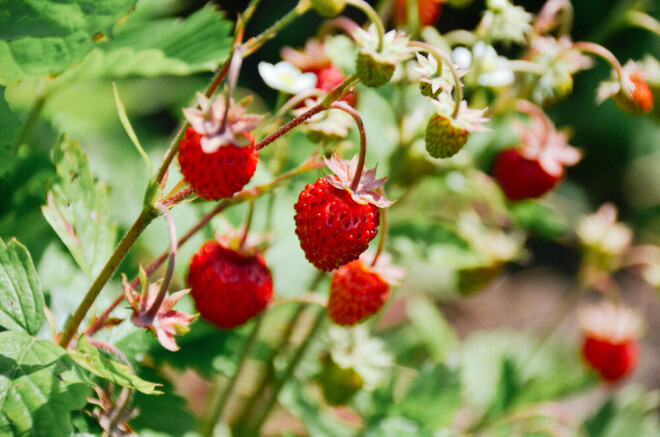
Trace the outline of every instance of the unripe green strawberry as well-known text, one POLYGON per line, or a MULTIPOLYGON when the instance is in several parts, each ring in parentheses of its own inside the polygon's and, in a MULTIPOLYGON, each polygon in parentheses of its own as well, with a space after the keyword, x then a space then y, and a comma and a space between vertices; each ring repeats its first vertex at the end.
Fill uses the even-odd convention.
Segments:
POLYGON ((358 54, 356 62, 356 71, 359 78, 362 83, 367 86, 377 88, 389 82, 392 77, 397 64, 377 59, 378 55, 374 52, 362 49, 358 54))
POLYGON ((346 404, 363 386, 364 382, 360 375, 351 367, 343 368, 336 364, 328 354, 323 360, 324 364, 322 371, 316 377, 323 391, 324 397, 329 404, 337 406, 346 404))
POLYGON ((312 0, 311 3, 314 10, 320 15, 327 18, 333 18, 339 15, 345 8, 346 4, 346 0, 312 0))
POLYGON ((419 85, 420 91, 423 96, 428 97, 435 99, 437 98, 441 91, 444 91, 440 88, 438 88, 434 94, 432 84, 429 82, 424 80, 420 80, 419 85))
POLYGON ((429 120, 425 134, 426 148, 430 155, 435 158, 447 158, 452 156, 462 149, 469 137, 469 133, 467 130, 454 126, 450 118, 442 116, 438 114, 433 114, 429 120))

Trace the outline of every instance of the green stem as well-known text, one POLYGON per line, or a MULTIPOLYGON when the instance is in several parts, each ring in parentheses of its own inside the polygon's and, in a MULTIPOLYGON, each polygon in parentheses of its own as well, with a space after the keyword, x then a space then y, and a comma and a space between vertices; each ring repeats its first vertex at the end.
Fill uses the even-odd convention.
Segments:
POLYGON ((249 205, 248 216, 246 220, 245 228, 242 234, 239 245, 239 251, 243 250, 247 239, 250 227, 252 223, 254 212, 254 198, 249 200, 249 205))
POLYGON ((311 341, 319 330, 326 318, 327 311, 323 308, 317 311, 316 317, 304 340, 295 353, 281 378, 276 381, 271 395, 263 411, 254 421, 251 429, 258 433, 261 427, 265 422, 276 403, 280 392, 285 384, 293 374, 311 343, 311 341))
POLYGON ((461 80, 451 58, 441 50, 427 43, 416 41, 411 41, 407 44, 412 47, 420 48, 434 55, 440 65, 444 62, 449 67, 455 83, 454 90, 454 95, 455 105, 452 118, 456 118, 459 110, 460 104, 463 99, 463 93, 461 80))
POLYGON ((660 36, 660 23, 654 18, 648 14, 640 11, 632 10, 628 10, 624 18, 624 22, 629 25, 641 28, 649 31, 657 36, 660 36))
POLYGON ((377 249, 376 253, 370 266, 375 266, 379 257, 382 252, 384 248, 384 244, 385 240, 387 223, 387 208, 381 208, 380 211, 381 231, 381 235, 377 249))
POLYGON ((203 437, 212 437, 215 426, 220 419, 234 387, 243 369, 249 355, 254 345, 264 318, 264 313, 261 313, 257 318, 255 325, 242 350, 235 372, 222 391, 210 415, 205 420, 200 431, 203 437))
POLYGON ((347 0, 346 3, 358 8, 364 12, 367 16, 370 21, 375 24, 378 33, 379 41, 377 51, 380 52, 383 50, 383 41, 385 33, 385 29, 383 24, 378 14, 368 3, 363 0, 347 0))
POLYGON ((264 43, 273 38, 274 38, 278 31, 280 30, 302 15, 310 9, 311 5, 310 0, 300 0, 296 7, 289 12, 274 24, 259 35, 248 40, 244 45, 244 56, 248 56, 261 47, 264 43))
POLYGON ((611 52, 601 45, 590 42, 577 42, 573 44, 573 47, 577 49, 591 54, 596 55, 607 61, 618 74, 619 80, 623 80, 626 75, 619 61, 611 52))
POLYGON ((80 324, 105 285, 117 268, 129 250, 142 232, 149 224, 154 219, 159 215, 159 211, 154 208, 147 208, 145 207, 134 223, 124 236, 103 268, 96 279, 90 287, 87 293, 77 309, 70 319, 62 332, 58 343, 61 347, 66 348, 76 333, 80 324))
POLYGON ((43 88, 46 87, 42 84, 40 84, 37 89, 35 99, 29 113, 23 129, 19 138, 16 144, 17 147, 28 143, 33 134, 37 122, 45 103, 46 97, 46 93, 43 88))

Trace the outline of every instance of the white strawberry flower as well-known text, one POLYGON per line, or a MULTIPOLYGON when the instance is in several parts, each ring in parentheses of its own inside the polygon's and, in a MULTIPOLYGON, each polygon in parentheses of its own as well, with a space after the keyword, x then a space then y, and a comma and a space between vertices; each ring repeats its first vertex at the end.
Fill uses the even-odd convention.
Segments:
POLYGON ((576 233, 582 244, 585 246, 597 249, 599 252, 614 256, 619 256, 626 252, 632 243, 633 235, 632 230, 625 225, 617 221, 617 209, 612 203, 604 203, 596 213, 582 218, 579 223, 576 229, 576 233))
POLYGON ((262 78, 267 85, 272 88, 290 94, 297 94, 315 87, 317 79, 316 75, 310 72, 304 73, 289 62, 282 61, 274 65, 263 61, 258 64, 258 70, 262 78))
POLYGON ((477 75, 477 83, 482 86, 491 87, 501 87, 509 85, 514 82, 514 74, 511 68, 509 67, 507 58, 498 55, 492 45, 486 45, 483 41, 478 41, 474 46, 472 50, 472 67, 477 75))

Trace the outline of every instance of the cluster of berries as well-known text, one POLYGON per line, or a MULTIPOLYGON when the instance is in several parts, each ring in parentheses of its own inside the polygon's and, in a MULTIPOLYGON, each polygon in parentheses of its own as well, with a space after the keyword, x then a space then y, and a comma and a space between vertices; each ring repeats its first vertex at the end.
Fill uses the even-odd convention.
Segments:
MULTIPOLYGON (((318 269, 328 272, 337 269, 334 273, 328 310, 331 318, 340 324, 352 325, 379 310, 389 295, 389 284, 397 281, 398 274, 375 260, 370 264, 358 259, 378 232, 380 209, 392 204, 378 191, 387 179, 375 179, 376 171, 359 169, 357 156, 350 161, 342 160, 335 155, 325 163, 334 172, 305 187, 295 205, 296 232, 306 257, 318 269)), ((200 109, 186 109, 185 114, 191 124, 181 142, 178 159, 184 177, 198 195, 213 200, 231 197, 250 180, 256 168, 258 157, 253 138, 249 132, 261 121, 260 117, 244 114, 245 108, 239 103, 228 108, 220 98, 211 104, 206 97, 199 95, 200 109)), ((237 235, 229 235, 206 242, 192 258, 187 279, 198 310, 205 319, 224 329, 231 329, 241 325, 264 310, 273 297, 272 276, 259 250, 237 235)))

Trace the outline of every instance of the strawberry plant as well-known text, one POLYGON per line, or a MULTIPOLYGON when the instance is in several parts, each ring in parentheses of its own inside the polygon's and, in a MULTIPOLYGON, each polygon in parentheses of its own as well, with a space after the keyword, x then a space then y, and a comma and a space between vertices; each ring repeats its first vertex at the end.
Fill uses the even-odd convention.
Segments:
POLYGON ((515 3, 510 0, 313 0, 209 2, 142 0, 0 1, 0 418, 0 435, 31 436, 385 436, 660 436, 656 354, 660 280, 658 100, 660 80, 658 13, 645 3, 554 0, 515 3))

